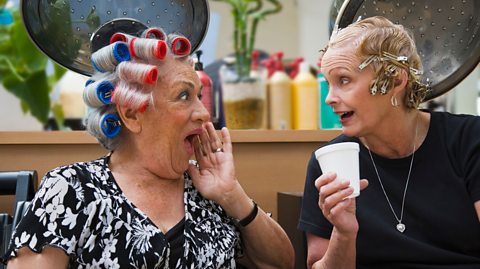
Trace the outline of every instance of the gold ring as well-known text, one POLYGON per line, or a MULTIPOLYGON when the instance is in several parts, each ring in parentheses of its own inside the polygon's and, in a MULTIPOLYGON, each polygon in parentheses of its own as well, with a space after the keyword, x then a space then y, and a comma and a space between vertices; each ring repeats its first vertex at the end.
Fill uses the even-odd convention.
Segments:
POLYGON ((221 147, 219 148, 217 148, 214 152, 214 153, 223 152, 223 148, 221 147))

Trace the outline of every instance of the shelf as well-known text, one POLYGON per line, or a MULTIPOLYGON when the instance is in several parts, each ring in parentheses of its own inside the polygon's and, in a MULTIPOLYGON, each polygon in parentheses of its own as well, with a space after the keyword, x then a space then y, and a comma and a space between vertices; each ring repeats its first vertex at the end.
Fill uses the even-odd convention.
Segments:
MULTIPOLYGON (((340 134, 342 130, 284 130, 280 131, 276 130, 230 130, 233 143, 266 143, 287 142, 291 143, 300 142, 310 142, 329 141, 340 134)), ((97 144, 97 140, 84 131, 46 131, 44 132, 0 132, 0 145, 31 144, 97 144)))

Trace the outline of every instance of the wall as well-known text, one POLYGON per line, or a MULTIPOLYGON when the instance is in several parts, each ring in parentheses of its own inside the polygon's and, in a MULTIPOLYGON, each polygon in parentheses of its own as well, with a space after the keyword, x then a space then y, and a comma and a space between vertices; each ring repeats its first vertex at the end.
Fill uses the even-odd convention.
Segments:
MULTIPOLYGON (((279 13, 268 17, 258 25, 257 48, 270 52, 284 50, 286 59, 302 56, 312 65, 316 64, 318 57, 318 50, 324 47, 329 37, 328 29, 330 6, 333 0, 281 0, 284 9, 279 13)), ((232 52, 232 34, 233 24, 228 5, 224 3, 210 0, 209 3, 212 14, 212 18, 216 25, 212 27, 207 34, 212 39, 210 44, 214 44, 212 53, 213 60, 221 58, 232 52)), ((41 130, 42 126, 29 115, 24 115, 20 108, 18 100, 0 86, 0 131, 15 130, 41 130)), ((456 94, 447 94, 449 104, 448 111, 476 114, 475 108, 477 104, 476 100, 478 88, 476 84, 480 77, 480 68, 469 76, 469 79, 457 86, 452 92, 456 94)), ((72 83, 65 82, 66 85, 72 85, 72 83)))

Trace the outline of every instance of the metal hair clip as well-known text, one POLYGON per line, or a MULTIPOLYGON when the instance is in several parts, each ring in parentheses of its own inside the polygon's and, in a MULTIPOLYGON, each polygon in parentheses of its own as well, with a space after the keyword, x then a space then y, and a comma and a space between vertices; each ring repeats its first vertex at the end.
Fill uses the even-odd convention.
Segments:
POLYGON ((413 68, 410 68, 410 71, 414 73, 416 75, 422 75, 423 73, 423 71, 413 68))
POLYGON ((390 53, 386 52, 382 52, 382 56, 381 60, 384 61, 386 60, 394 63, 395 64, 402 66, 406 68, 410 68, 408 61, 408 57, 406 56, 401 55, 401 56, 394 55, 390 53))
POLYGON ((394 65, 390 65, 390 67, 389 65, 385 71, 385 74, 388 76, 392 76, 395 72, 397 69, 398 68, 394 65))
POLYGON ((378 60, 378 56, 376 55, 372 55, 370 56, 364 61, 359 65, 359 69, 362 70, 372 62, 378 60))
POLYGON ((382 95, 386 94, 389 82, 389 80, 385 80, 382 85, 381 88, 380 93, 381 91, 381 95, 382 95))
POLYGON ((376 78, 373 83, 371 87, 370 92, 372 96, 376 95, 377 91, 377 88, 378 78, 376 78))

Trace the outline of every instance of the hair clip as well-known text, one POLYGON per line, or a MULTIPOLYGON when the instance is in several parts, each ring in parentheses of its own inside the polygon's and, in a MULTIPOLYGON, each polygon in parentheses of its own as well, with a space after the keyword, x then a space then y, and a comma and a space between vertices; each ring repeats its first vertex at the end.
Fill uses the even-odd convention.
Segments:
POLYGON ((362 70, 371 63, 371 62, 376 61, 378 60, 378 56, 376 55, 372 55, 370 56, 359 65, 359 69, 362 70))
POLYGON ((370 92, 372 96, 376 95, 377 91, 377 87, 378 79, 377 77, 373 82, 373 83, 370 89, 370 92))
POLYGON ((387 93, 387 89, 389 85, 389 80, 387 79, 386 81, 385 79, 381 87, 380 91, 381 95, 385 95, 387 93))

